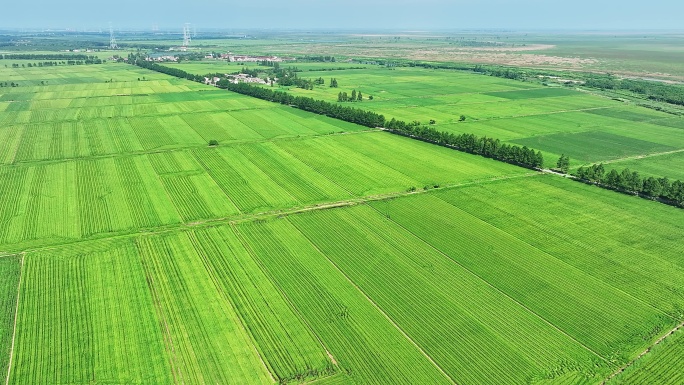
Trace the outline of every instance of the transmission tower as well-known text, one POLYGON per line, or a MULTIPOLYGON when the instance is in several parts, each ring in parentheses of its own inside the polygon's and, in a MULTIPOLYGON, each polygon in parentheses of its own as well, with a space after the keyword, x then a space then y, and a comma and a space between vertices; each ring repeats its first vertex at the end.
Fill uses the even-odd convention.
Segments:
POLYGON ((110 39, 110 49, 118 49, 118 45, 117 45, 112 26, 111 22, 109 25, 110 39))
POLYGON ((187 47, 190 45, 191 39, 190 27, 190 23, 185 23, 183 30, 183 47, 187 47))

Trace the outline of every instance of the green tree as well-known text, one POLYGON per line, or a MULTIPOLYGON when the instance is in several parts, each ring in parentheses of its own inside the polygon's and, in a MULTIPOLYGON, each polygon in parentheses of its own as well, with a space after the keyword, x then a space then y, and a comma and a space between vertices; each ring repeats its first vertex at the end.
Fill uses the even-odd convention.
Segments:
POLYGON ((610 187, 617 188, 618 188, 621 182, 621 178, 619 173, 614 169, 610 169, 612 170, 606 175, 605 182, 605 184, 610 187))
POLYGON ((557 169, 563 173, 568 173, 569 169, 569 157, 568 157, 563 154, 562 154, 560 158, 558 159, 557 164, 557 169))
POLYGON ((649 177, 643 181, 642 192, 645 194, 655 198, 660 196, 663 191, 662 186, 659 180, 653 177, 649 177))
POLYGON ((352 92, 351 97, 351 101, 356 101, 357 95, 355 88, 352 92))
POLYGON ((357 99, 358 101, 362 101, 363 99, 363 97, 361 91, 359 91, 357 95, 357 99))

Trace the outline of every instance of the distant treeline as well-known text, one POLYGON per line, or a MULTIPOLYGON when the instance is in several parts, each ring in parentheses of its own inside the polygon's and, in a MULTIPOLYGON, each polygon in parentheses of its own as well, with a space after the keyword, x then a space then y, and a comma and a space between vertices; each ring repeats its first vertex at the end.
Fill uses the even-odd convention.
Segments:
POLYGON ((54 61, 80 61, 86 64, 99 64, 103 61, 96 56, 92 56, 80 54, 1 54, 0 59, 9 60, 31 60, 54 61))
POLYGON ((498 139, 486 137, 479 137, 473 134, 457 134, 440 131, 432 127, 422 125, 418 122, 407 123, 393 118, 385 126, 388 131, 449 147, 461 151, 486 157, 532 169, 542 169, 544 161, 542 153, 529 148, 525 146, 521 147, 514 145, 504 144, 498 139))
POLYGON ((143 68, 162 73, 172 76, 198 82, 204 82, 204 76, 192 74, 180 69, 163 66, 153 62, 144 60, 142 56, 131 54, 129 56, 129 63, 136 65, 143 68))
POLYGON ((289 93, 251 85, 244 83, 233 84, 224 79, 217 83, 218 87, 242 94, 273 102, 292 106, 307 111, 323 115, 372 128, 377 127, 382 127, 385 122, 384 116, 373 112, 351 107, 343 106, 325 101, 301 96, 295 96, 289 93))
MULTIPOLYGON (((49 67, 63 65, 73 65, 96 64, 100 64, 103 62, 99 59, 92 62, 88 61, 76 60, 71 60, 56 62, 58 61, 49 61, 33 63, 21 64, 13 63, 11 68, 24 68, 29 67, 27 68, 38 67, 49 67)), ((7 67, 7 65, 4 66, 7 67)))
POLYGON ((306 55, 299 58, 299 61, 318 62, 336 62, 336 60, 334 56, 322 56, 306 55))
POLYGON ((619 79, 608 75, 602 76, 594 75, 592 76, 587 76, 584 81, 586 86, 606 90, 625 90, 646 96, 648 99, 678 105, 684 105, 684 86, 662 83, 651 81, 627 79, 619 79))
POLYGON ((308 71, 315 72, 326 71, 330 71, 351 70, 360 70, 367 69, 367 67, 336 67, 334 68, 313 68, 306 70, 308 71))
POLYGON ((672 204, 682 207, 684 207, 684 182, 678 180, 671 182, 667 177, 657 178, 652 177, 642 178, 637 171, 631 171, 628 167, 619 172, 612 168, 607 174, 603 164, 595 164, 588 167, 581 167, 573 174, 580 180, 584 182, 594 184, 601 187, 618 191, 628 194, 634 194, 672 204))

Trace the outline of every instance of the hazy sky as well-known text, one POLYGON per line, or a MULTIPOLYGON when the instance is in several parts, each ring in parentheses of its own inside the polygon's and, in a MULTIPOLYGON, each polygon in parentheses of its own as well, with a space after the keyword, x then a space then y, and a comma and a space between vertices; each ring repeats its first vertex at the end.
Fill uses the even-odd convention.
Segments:
POLYGON ((0 28, 106 28, 110 20, 116 28, 150 28, 155 24, 162 28, 180 25, 185 22, 193 23, 198 28, 283 28, 312 29, 316 28, 355 29, 462 29, 466 28, 517 29, 684 29, 684 0, 580 0, 566 1, 518 0, 255 0, 198 0, 183 2, 176 0, 113 0, 109 2, 94 0, 39 0, 25 1, 7 0, 1 7, 3 15, 0 28))

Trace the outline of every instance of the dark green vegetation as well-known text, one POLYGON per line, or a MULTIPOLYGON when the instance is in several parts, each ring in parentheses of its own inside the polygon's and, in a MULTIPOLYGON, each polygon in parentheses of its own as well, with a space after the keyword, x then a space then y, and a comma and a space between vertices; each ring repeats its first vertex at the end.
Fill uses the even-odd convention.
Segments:
POLYGON ((580 180, 598 185, 602 187, 617 190, 629 194, 635 194, 642 195, 651 199, 660 199, 675 205, 684 206, 684 183, 679 180, 671 181, 666 177, 657 178, 652 176, 643 179, 637 171, 631 171, 628 167, 619 172, 613 168, 608 172, 602 164, 585 167, 581 167, 575 171, 575 176, 580 180))
MULTIPOLYGON (((684 227, 679 209, 397 135, 123 64, 108 63, 96 66, 41 68, 0 68, 0 78, 22 82, 22 87, 0 89, 0 266, 10 306, 21 278, 17 328, 0 341, 4 350, 15 340, 9 383, 123 383, 348 384, 598 384, 633 359, 684 319, 684 247, 679 239, 684 227)), ((473 143, 511 145, 503 142, 566 130, 576 116, 585 129, 681 149, 669 116, 574 91, 550 91, 542 86, 487 76, 416 69, 373 68, 335 71, 340 90, 324 85, 291 91, 334 105, 338 91, 361 90, 365 99, 352 105, 375 117, 392 110, 409 123, 414 112, 431 127, 473 143), (509 124, 510 130, 462 136, 479 123, 512 120, 520 113, 539 119, 536 130, 509 124), (636 118, 668 122, 655 138, 628 129, 608 130, 604 122, 643 123, 636 118), (544 120, 563 115, 564 126, 544 128, 544 120), (360 85, 365 76, 378 82, 372 88, 360 85), (609 110, 605 116, 582 111, 609 110)), ((6 326, 14 320, 14 307, 5 307, 1 314, 6 326)), ((312 72, 311 79, 332 77, 312 72)), ((630 149, 644 143, 628 141, 630 149)), ((553 164, 560 154, 545 158, 553 164)))

